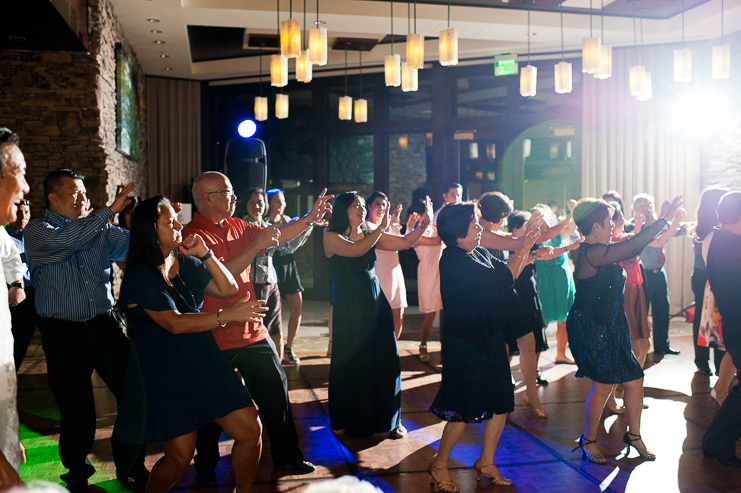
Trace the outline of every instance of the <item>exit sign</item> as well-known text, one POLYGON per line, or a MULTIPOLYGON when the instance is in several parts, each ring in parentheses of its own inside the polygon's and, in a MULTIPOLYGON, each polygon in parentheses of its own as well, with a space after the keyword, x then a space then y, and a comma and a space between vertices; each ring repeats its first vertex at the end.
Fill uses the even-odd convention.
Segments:
POLYGON ((494 68, 495 76, 500 76, 513 75, 518 73, 518 66, 517 59, 504 59, 500 60, 494 60, 494 68))

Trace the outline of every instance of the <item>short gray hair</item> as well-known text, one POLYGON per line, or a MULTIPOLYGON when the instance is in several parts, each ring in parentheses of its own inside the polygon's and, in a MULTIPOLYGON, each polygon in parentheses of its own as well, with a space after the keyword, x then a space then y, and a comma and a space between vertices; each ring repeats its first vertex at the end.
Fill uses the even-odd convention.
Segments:
MULTIPOLYGON (((0 127, 0 147, 6 144, 12 144, 18 146, 20 141, 19 136, 15 133, 9 129, 5 127, 0 127)), ((0 151, 0 178, 4 178, 4 169, 6 162, 6 155, 0 151)))

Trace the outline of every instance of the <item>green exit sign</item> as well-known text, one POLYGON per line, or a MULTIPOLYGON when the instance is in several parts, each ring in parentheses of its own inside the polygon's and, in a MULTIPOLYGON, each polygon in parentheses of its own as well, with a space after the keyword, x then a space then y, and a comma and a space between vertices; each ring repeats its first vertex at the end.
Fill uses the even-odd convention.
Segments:
POLYGON ((518 64, 516 59, 503 59, 501 60, 495 60, 494 65, 495 76, 500 76, 513 75, 518 73, 518 64))

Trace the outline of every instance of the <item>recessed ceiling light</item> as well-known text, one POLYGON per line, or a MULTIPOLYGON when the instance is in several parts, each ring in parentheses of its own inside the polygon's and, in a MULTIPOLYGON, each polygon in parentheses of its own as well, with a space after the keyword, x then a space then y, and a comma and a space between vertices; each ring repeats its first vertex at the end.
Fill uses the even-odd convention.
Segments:
POLYGON ((150 33, 155 34, 160 34, 164 32, 162 30, 154 29, 150 31, 150 33))
POLYGON ((154 43, 157 44, 162 45, 160 44, 164 44, 167 42, 164 40, 155 40, 154 43))
POLYGON ((156 18, 148 18, 147 21, 151 23, 159 23, 160 21, 160 19, 156 18))
POLYGON ((164 69, 167 71, 169 71, 173 70, 172 67, 165 67, 164 69))
POLYGON ((26 40, 26 38, 21 36, 9 36, 8 40, 14 41, 25 42, 26 40))
POLYGON ((168 58, 171 57, 167 54, 162 53, 160 56, 162 58, 168 58))

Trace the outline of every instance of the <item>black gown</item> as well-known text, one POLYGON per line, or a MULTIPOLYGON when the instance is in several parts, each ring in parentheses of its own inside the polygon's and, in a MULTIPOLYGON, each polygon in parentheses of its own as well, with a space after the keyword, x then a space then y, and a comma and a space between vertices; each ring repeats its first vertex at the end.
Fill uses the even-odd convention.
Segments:
POLYGON ((484 247, 477 247, 472 254, 456 246, 450 246, 444 250, 440 263, 441 294, 445 316, 442 331, 442 383, 430 408, 431 412, 443 420, 457 422, 479 422, 514 411, 514 393, 511 382, 511 373, 505 346, 503 327, 513 322, 508 300, 517 299, 513 289, 514 281, 510 271, 503 262, 495 258, 484 247))
POLYGON ((333 349, 329 374, 329 409, 331 428, 335 430, 344 430, 347 436, 360 439, 369 437, 374 433, 389 432, 401 424, 401 385, 400 364, 395 334, 392 310, 382 291, 374 269, 376 260, 375 247, 360 257, 344 257, 336 254, 327 259, 329 269, 333 282, 333 349))

